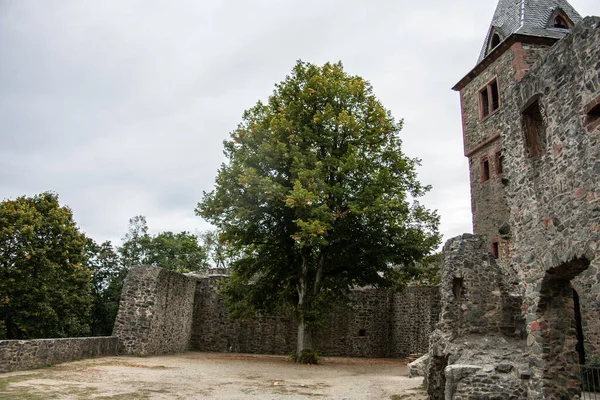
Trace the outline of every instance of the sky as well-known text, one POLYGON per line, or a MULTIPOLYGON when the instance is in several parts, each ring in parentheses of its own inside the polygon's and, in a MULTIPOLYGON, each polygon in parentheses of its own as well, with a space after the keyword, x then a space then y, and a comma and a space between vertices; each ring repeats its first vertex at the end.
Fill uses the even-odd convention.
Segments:
MULTIPOLYGON (((420 181, 433 189, 420 201, 440 214, 443 240, 472 230, 467 160, 463 154, 459 96, 450 89, 474 67, 498 1, 494 0, 413 1, 399 0, 174 0, 170 1, 148 0, 0 0, 0 201, 50 190, 59 194, 61 205, 69 205, 81 230, 96 241, 112 240, 117 245, 127 230, 129 217, 145 215, 152 234, 164 231, 203 231, 211 227, 193 212, 204 191, 211 191, 219 165, 225 161, 222 143, 241 120, 243 111, 268 98, 276 84, 284 79, 298 59, 317 64, 342 61, 348 73, 361 76, 372 84, 375 94, 396 119, 405 119, 401 134, 404 154, 423 160, 418 172, 420 181)), ((599 0, 571 0, 571 4, 583 15, 600 15, 599 0)))

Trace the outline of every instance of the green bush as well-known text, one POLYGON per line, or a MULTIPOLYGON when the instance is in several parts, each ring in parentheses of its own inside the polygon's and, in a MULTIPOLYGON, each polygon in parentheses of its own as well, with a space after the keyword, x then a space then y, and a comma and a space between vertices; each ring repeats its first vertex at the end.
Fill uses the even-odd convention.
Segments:
POLYGON ((304 349, 301 353, 301 354, 297 362, 303 364, 319 364, 320 358, 317 351, 313 349, 304 349))

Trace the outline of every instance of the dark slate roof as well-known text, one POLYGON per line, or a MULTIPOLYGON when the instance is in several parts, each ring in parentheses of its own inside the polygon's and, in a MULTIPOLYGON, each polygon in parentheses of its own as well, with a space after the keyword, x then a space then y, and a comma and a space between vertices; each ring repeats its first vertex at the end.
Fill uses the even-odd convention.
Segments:
POLYGON ((560 39, 565 36, 568 31, 564 29, 548 28, 549 21, 556 9, 560 8, 571 20, 575 24, 582 20, 580 14, 565 0, 500 0, 497 7, 478 59, 477 63, 481 62, 485 57, 488 44, 493 31, 498 32, 503 40, 504 40, 514 33, 532 36, 560 39))

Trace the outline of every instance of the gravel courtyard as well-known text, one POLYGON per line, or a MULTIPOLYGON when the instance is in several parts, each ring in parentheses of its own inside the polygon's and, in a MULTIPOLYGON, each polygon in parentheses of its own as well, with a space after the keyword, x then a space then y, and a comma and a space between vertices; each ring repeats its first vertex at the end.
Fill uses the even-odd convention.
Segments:
POLYGON ((203 353, 189 352, 176 355, 140 358, 126 357, 110 357, 67 363, 41 369, 0 374, 0 399, 25 399, 29 400, 62 399, 233 399, 311 399, 318 398, 355 400, 376 399, 427 399, 421 388, 422 378, 408 378, 405 361, 388 359, 325 358, 320 366, 296 365, 279 356, 203 353))

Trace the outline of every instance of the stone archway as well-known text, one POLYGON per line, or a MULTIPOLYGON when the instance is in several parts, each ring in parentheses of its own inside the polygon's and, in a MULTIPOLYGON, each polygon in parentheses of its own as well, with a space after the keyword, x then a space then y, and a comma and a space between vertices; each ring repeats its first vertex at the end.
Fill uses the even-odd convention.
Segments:
POLYGON ((579 368, 581 353, 578 349, 578 344, 583 342, 582 331, 577 329, 577 320, 581 324, 581 316, 579 310, 579 299, 571 284, 571 280, 587 269, 591 263, 585 258, 580 258, 562 264, 547 271, 542 281, 538 299, 536 313, 537 319, 529 324, 529 343, 531 347, 531 361, 534 378, 531 382, 536 392, 544 398, 570 399, 579 394, 581 385, 579 373, 579 368))

